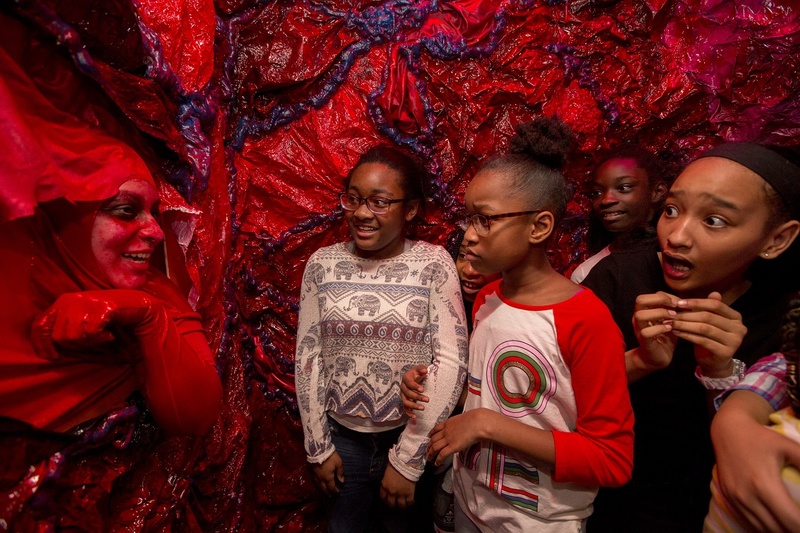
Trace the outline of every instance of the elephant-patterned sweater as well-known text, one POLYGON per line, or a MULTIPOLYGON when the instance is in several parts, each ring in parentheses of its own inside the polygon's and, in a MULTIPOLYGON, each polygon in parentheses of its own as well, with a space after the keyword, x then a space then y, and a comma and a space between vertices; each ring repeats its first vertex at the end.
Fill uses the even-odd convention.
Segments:
POLYGON ((458 277, 452 259, 442 247, 421 241, 407 241, 403 253, 393 258, 376 260, 357 257, 352 251, 353 243, 341 243, 320 249, 309 258, 302 281, 296 352, 296 387, 308 461, 320 464, 334 453, 327 416, 356 431, 375 433, 403 426, 408 421, 402 410, 399 385, 403 374, 412 367, 421 364, 429 365, 425 388, 430 401, 414 422, 407 424, 398 442, 389 453, 389 462, 407 479, 417 481, 423 472, 429 432, 436 423, 447 418, 457 403, 466 375, 467 353, 467 326, 458 277))

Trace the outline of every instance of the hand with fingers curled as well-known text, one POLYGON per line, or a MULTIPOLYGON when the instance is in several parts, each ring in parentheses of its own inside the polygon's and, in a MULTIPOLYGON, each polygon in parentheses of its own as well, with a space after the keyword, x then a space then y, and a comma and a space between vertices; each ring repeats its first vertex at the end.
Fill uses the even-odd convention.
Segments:
POLYGON ((138 290, 119 289, 86 291, 61 294, 51 306, 34 319, 31 332, 33 345, 38 354, 47 359, 54 360, 59 357, 58 347, 74 351, 98 346, 111 342, 115 339, 112 325, 135 326, 145 321, 154 304, 148 294, 138 290))
POLYGON ((390 507, 395 508, 406 509, 412 507, 414 503, 414 499, 416 482, 408 480, 401 474, 390 464, 388 464, 381 483, 380 496, 383 502, 390 507))
POLYGON ((410 420, 416 418, 415 410, 424 410, 425 406, 423 404, 429 402, 429 398, 423 394, 424 390, 423 384, 428 372, 427 366, 423 365, 417 365, 406 372, 402 377, 400 388, 401 399, 404 411, 410 420))
POLYGON ((340 485, 344 482, 344 475, 343 462, 338 452, 334 451, 326 460, 318 464, 312 464, 312 469, 316 483, 326 495, 331 496, 338 494, 340 485))
POLYGON ((733 357, 741 345, 748 329, 743 324, 741 314, 723 302, 719 292, 711 292, 707 298, 678 300, 679 314, 673 322, 673 333, 678 337, 693 343, 695 356, 703 376, 711 378, 719 378, 731 376, 733 369, 733 357))
POLYGON ((641 295, 636 299, 636 309, 633 319, 634 330, 640 344, 634 351, 634 365, 647 373, 664 368, 671 363, 677 339, 683 339, 693 343, 696 358, 704 376, 712 378, 730 376, 733 368, 732 358, 741 344, 747 331, 740 314, 722 301, 720 293, 712 291, 707 298, 682 298, 663 292, 641 295))
POLYGON ((800 464, 800 444, 764 425, 773 409, 763 397, 749 390, 735 390, 724 402, 712 422, 711 433, 717 462, 712 487, 713 496, 707 523, 722 521, 730 531, 767 531, 771 532, 800 531, 800 508, 795 501, 798 496, 787 489, 793 484, 786 484, 781 473, 792 469, 788 479, 796 480, 800 464), (723 516, 730 513, 742 527, 731 529, 723 516))
POLYGON ((437 424, 432 430, 430 434, 431 439, 426 458, 438 466, 442 464, 447 457, 461 451, 478 442, 481 438, 479 431, 483 429, 485 423, 483 419, 484 413, 490 413, 484 407, 467 411, 459 415, 453 416, 437 424))
POLYGON ((630 375, 632 369, 644 374, 665 368, 671 363, 677 339, 673 332, 673 322, 678 314, 676 310, 679 298, 661 291, 654 294, 639 295, 636 299, 635 310, 632 321, 634 331, 640 345, 626 354, 630 375))

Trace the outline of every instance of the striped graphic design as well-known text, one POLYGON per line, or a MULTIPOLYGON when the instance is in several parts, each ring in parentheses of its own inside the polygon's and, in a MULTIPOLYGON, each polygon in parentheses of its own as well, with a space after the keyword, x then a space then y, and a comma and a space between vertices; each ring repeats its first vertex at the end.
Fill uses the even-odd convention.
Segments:
POLYGON ((538 512, 538 496, 530 492, 523 489, 514 488, 503 486, 501 493, 502 496, 513 505, 529 510, 533 512, 538 512))
POLYGON ((481 380, 469 374, 468 379, 468 393, 480 396, 481 392, 481 380))
POLYGON ((489 458, 487 486, 513 505, 534 512, 538 512, 538 495, 531 491, 539 484, 539 470, 532 466, 522 464, 506 456, 504 447, 491 445, 488 450, 489 458))

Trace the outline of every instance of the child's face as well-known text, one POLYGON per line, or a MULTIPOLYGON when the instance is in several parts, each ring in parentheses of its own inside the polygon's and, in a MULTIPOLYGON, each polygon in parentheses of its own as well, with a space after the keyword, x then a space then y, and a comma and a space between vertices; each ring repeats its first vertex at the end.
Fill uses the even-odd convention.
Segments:
POLYGON ((499 278, 501 274, 497 273, 487 275, 477 272, 466 258, 466 248, 462 242, 456 261, 456 266, 460 281, 462 294, 463 299, 470 302, 474 301, 479 290, 488 283, 499 278))
POLYGON ((664 190, 650 187, 646 171, 632 158, 618 158, 608 160, 597 169, 590 194, 593 209, 606 229, 613 233, 627 233, 636 228, 647 224, 653 215, 653 206, 664 195, 664 190))
POLYGON ((659 240, 662 250, 662 266, 666 283, 676 294, 686 297, 706 297, 712 291, 720 291, 724 297, 743 286, 747 269, 767 245, 770 235, 767 224, 770 213, 763 190, 764 181, 748 169, 728 159, 711 157, 700 159, 689 165, 678 177, 668 193, 663 212, 657 226, 659 240))
MULTIPOLYGON (((529 243, 531 215, 525 215, 517 217, 505 218, 490 221, 489 235, 479 236, 472 224, 466 229, 463 242, 465 254, 465 258, 476 272, 486 275, 508 271, 524 263, 530 251, 529 243)), ((503 173, 495 170, 479 171, 470 183, 465 194, 465 203, 468 214, 482 214, 487 216, 529 210, 519 198, 513 198, 508 195, 507 179, 503 173)))
MULTIPOLYGON (((361 257, 376 259, 383 259, 399 255, 403 250, 405 238, 405 224, 415 216, 418 202, 413 200, 408 202, 392 203, 385 214, 373 214, 364 202, 354 211, 345 211, 345 218, 354 241, 356 254, 361 257)), ((352 174, 347 191, 348 193, 364 198, 375 196, 391 200, 404 198, 404 193, 398 172, 381 163, 366 163, 358 166, 352 174)))

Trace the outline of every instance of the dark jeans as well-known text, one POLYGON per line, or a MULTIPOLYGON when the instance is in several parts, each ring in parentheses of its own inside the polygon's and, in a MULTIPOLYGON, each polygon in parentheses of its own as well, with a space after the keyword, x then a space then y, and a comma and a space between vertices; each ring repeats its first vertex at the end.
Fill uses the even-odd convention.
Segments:
POLYGON ((377 433, 363 433, 351 430, 328 418, 333 443, 343 462, 344 482, 339 487, 339 494, 331 498, 328 503, 329 533, 385 532, 393 533, 410 531, 414 509, 391 509, 380 500, 380 486, 388 461, 388 451, 396 443, 403 428, 377 433))

